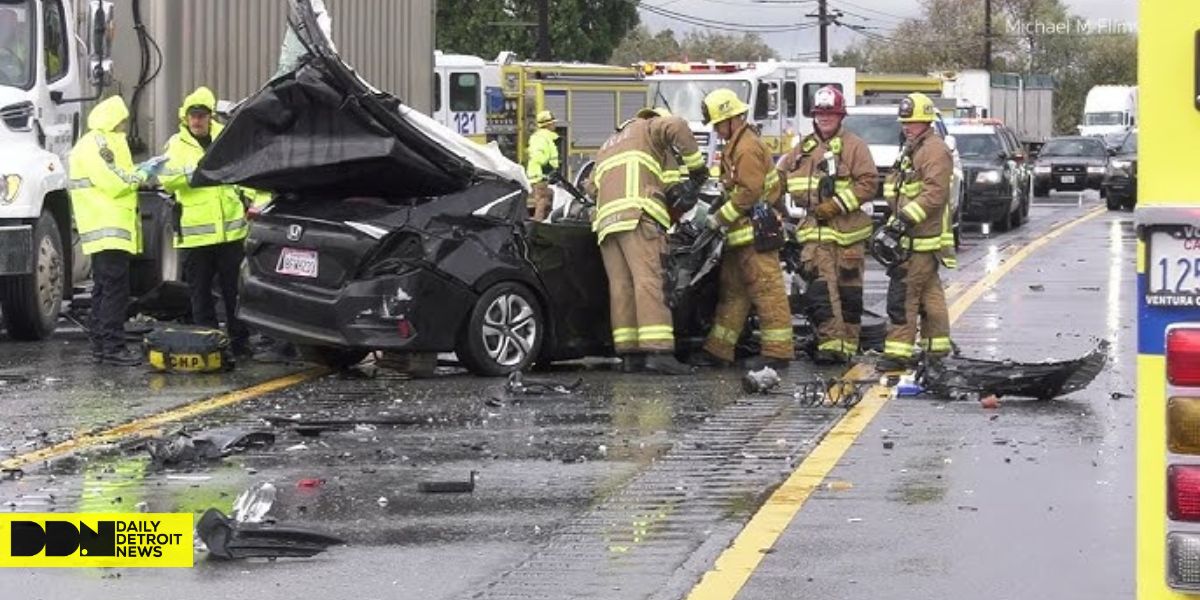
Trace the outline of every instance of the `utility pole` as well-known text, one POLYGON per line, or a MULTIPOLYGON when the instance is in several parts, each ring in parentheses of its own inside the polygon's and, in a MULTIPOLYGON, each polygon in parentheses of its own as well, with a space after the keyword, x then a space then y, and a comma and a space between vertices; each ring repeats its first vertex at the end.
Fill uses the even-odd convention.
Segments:
POLYGON ((829 22, 827 10, 827 0, 818 0, 818 13, 820 32, 819 31, 820 59, 821 62, 828 62, 829 58, 828 49, 828 28, 829 22))
POLYGON ((983 67, 986 72, 990 73, 992 70, 992 0, 984 0, 984 10, 985 14, 984 27, 984 56, 983 67))
POLYGON ((538 60, 545 61, 551 61, 551 53, 549 35, 549 0, 537 0, 537 48, 538 60))

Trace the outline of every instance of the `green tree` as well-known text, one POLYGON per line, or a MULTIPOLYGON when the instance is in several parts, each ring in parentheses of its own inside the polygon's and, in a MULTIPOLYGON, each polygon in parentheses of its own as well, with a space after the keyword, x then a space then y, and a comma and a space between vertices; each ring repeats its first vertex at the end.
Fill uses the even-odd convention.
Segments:
MULTIPOLYGON (((535 57, 537 48, 536 24, 537 18, 537 0, 438 0, 436 46, 444 52, 470 54, 491 59, 504 50, 514 51, 521 58, 535 57)), ((553 0, 550 4, 550 42, 552 59, 558 61, 579 61, 602 62, 608 59, 614 49, 627 32, 638 24, 637 3, 626 0, 553 0)))
POLYGON ((646 26, 639 26, 627 34, 614 50, 608 62, 614 65, 630 65, 642 61, 668 61, 679 60, 683 54, 678 40, 672 30, 668 29, 652 34, 646 26))

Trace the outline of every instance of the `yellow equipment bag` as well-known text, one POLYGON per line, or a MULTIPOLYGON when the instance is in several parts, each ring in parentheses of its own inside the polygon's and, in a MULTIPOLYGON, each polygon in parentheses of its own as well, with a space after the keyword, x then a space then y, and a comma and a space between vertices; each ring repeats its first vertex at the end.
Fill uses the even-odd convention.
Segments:
POLYGON ((222 330, 199 327, 178 325, 156 328, 145 336, 144 343, 148 361, 152 367, 159 371, 177 372, 207 373, 230 370, 234 367, 228 338, 222 330))

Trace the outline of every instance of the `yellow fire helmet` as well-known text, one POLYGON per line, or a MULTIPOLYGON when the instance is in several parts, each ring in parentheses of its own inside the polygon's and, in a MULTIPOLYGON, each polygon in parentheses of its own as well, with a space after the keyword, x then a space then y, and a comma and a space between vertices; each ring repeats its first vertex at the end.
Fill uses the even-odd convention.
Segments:
POLYGON ((934 121, 937 110, 932 100, 924 94, 920 93, 911 93, 901 100, 899 107, 898 121, 902 123, 908 123, 923 122, 928 123, 934 121))
POLYGON ((703 100, 702 109, 703 124, 714 125, 746 113, 749 109, 748 105, 743 102, 733 90, 726 88, 720 88, 709 93, 703 100))
POLYGON ((548 110, 543 110, 538 112, 536 119, 536 123, 538 127, 543 127, 547 125, 554 124, 556 120, 552 112, 548 110))

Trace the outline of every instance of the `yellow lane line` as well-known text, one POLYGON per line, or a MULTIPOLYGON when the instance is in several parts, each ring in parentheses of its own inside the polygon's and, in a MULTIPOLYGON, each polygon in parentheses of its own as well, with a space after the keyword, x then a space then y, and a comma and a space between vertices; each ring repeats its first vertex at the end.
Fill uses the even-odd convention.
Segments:
MULTIPOLYGON (((875 385, 867 392, 859 403, 847 412, 788 478, 768 499, 687 596, 687 600, 733 600, 760 564, 767 550, 771 549, 807 500, 887 402, 890 395, 889 387, 875 385)), ((949 311, 952 323, 1000 279, 1037 250, 1077 226, 1106 212, 1104 207, 1099 207, 1054 229, 1025 246, 1005 262, 966 289, 950 306, 949 311)), ((843 378, 849 380, 869 379, 877 375, 873 365, 857 364, 843 378)))
POLYGON ((113 443, 129 438, 145 435, 149 432, 164 425, 233 405, 319 377, 330 372, 323 368, 314 368, 267 381, 250 387, 222 394, 186 404, 179 407, 130 421, 99 432, 83 434, 58 444, 15 456, 0 462, 0 468, 13 469, 104 444, 113 443))

